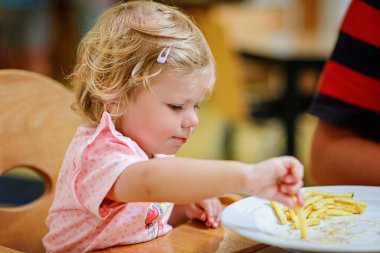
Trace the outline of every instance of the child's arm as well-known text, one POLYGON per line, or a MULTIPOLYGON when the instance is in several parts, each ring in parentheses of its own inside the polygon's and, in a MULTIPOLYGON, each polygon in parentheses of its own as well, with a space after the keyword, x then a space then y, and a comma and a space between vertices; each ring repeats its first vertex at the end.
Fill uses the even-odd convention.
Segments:
POLYGON ((293 206, 293 202, 291 198, 299 189, 302 185, 303 169, 302 165, 294 157, 281 157, 271 159, 258 164, 246 164, 234 161, 223 161, 207 160, 184 158, 166 158, 154 159, 130 165, 119 177, 109 192, 107 197, 113 200, 123 202, 138 202, 165 201, 177 203, 192 203, 197 201, 230 193, 244 193, 254 195, 279 201, 291 207, 293 206))

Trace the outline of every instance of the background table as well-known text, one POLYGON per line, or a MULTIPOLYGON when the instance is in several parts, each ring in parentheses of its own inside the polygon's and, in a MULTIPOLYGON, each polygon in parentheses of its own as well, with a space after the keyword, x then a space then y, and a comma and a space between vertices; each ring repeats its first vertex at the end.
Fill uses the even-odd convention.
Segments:
POLYGON ((251 59, 265 64, 270 63, 281 67, 285 74, 283 82, 283 93, 277 100, 265 102, 260 105, 255 104, 252 114, 255 118, 255 112, 268 115, 270 117, 277 117, 281 119, 286 129, 286 146, 284 153, 290 155, 296 155, 295 139, 296 125, 296 120, 299 113, 305 112, 311 100, 313 91, 308 94, 301 93, 297 88, 297 80, 299 76, 303 71, 312 69, 318 73, 322 70, 325 61, 328 59, 337 36, 337 30, 333 27, 329 30, 319 30, 314 27, 307 27, 300 25, 297 27, 285 27, 278 19, 284 14, 274 10, 263 10, 254 6, 250 6, 245 4, 227 4, 213 8, 210 12, 210 17, 221 24, 225 28, 234 50, 246 59, 251 59))

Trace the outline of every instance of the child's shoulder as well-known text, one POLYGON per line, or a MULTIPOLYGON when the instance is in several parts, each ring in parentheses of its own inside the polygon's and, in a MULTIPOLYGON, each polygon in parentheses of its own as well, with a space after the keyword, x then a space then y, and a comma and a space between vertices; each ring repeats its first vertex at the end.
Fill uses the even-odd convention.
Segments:
POLYGON ((89 151, 94 150, 101 151, 107 153, 121 153, 128 155, 134 155, 139 157, 143 159, 148 159, 144 151, 139 147, 137 143, 130 138, 122 135, 121 133, 117 131, 108 113, 104 113, 100 123, 96 126, 88 124, 84 124, 79 126, 73 139, 71 145, 71 149, 76 150, 77 154, 82 154, 85 150, 89 151))

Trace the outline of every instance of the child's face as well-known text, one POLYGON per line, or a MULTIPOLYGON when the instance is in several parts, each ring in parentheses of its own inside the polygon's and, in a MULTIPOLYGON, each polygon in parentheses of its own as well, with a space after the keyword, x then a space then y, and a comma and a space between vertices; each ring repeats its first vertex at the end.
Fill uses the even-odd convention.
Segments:
POLYGON ((181 75, 177 73, 168 71, 162 71, 159 75, 150 79, 151 90, 145 89, 138 90, 129 100, 126 111, 117 122, 116 126, 118 131, 134 140, 150 157, 153 154, 175 154, 178 150, 188 139, 194 131, 199 122, 197 114, 198 105, 204 98, 206 93, 209 80, 209 76, 203 72, 197 71, 191 74, 185 75, 181 75))

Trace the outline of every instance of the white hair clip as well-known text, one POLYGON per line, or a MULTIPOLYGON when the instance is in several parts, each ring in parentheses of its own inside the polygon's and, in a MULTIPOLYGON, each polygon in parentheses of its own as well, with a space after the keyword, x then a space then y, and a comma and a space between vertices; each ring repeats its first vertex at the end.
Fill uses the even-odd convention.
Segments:
POLYGON ((166 47, 164 48, 163 48, 157 58, 157 62, 163 64, 165 63, 167 59, 170 52, 171 47, 170 49, 170 47, 166 47), (166 53, 164 52, 166 51, 166 53), (164 54, 165 53, 165 56, 164 54))

